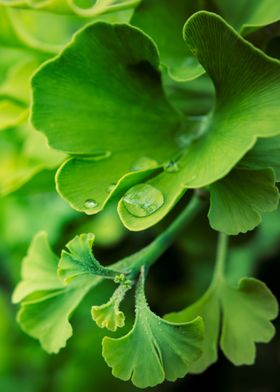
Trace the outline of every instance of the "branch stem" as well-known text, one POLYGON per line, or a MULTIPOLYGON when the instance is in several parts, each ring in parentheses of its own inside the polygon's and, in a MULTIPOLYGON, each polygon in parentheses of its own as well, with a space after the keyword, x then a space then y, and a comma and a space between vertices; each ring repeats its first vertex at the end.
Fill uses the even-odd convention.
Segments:
POLYGON ((135 278, 143 265, 147 268, 151 266, 173 243, 176 239, 178 235, 193 219, 203 207, 204 203, 200 198, 194 195, 190 202, 181 213, 170 225, 170 226, 152 242, 144 248, 132 255, 121 260, 113 266, 115 269, 122 270, 126 268, 129 269, 129 274, 131 278, 135 278))
POLYGON ((228 236, 224 233, 219 233, 217 249, 217 253, 214 272, 213 278, 213 282, 221 281, 224 277, 224 273, 225 263, 227 255, 228 243, 228 236))

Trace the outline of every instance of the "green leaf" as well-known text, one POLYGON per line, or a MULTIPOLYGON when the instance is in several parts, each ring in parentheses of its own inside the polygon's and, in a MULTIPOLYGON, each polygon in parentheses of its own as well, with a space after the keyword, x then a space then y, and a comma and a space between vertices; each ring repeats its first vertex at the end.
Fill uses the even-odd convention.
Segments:
POLYGON ((204 134, 193 143, 187 150, 186 156, 182 158, 183 176, 186 185, 194 188, 204 186, 217 180, 227 174, 230 170, 254 144, 258 137, 269 137, 280 133, 277 117, 280 99, 280 62, 266 56, 243 39, 217 15, 206 12, 198 12, 189 19, 184 28, 184 37, 189 47, 197 57, 213 80, 216 90, 216 108, 202 124, 204 134), (211 158, 211 165, 207 164, 211 158))
POLYGON ((278 315, 278 307, 276 299, 264 283, 254 278, 241 278, 237 286, 231 286, 226 280, 215 280, 203 296, 196 303, 177 313, 172 313, 166 316, 167 320, 178 322, 185 322, 194 317, 199 316, 203 317, 205 324, 205 339, 203 353, 200 359, 192 365, 191 372, 195 373, 199 373, 203 371, 217 359, 217 348, 220 329, 221 327, 221 335, 220 342, 221 348, 228 359, 236 365, 247 364, 252 364, 255 359, 255 343, 265 342, 269 342, 274 335, 275 331, 271 321, 278 315))
POLYGON ((34 96, 33 115, 33 122, 38 129, 44 130, 51 145, 59 149, 81 155, 78 159, 70 159, 59 170, 57 178, 59 192, 68 200, 74 208, 87 213, 95 213, 101 210, 110 198, 114 184, 123 192, 133 185, 133 177, 140 177, 145 180, 151 176, 157 165, 144 168, 143 173, 133 173, 136 162, 146 157, 159 162, 158 166, 178 149, 173 135, 180 123, 181 116, 169 105, 162 89, 158 67, 158 54, 152 42, 142 33, 136 29, 125 25, 117 25, 113 26, 102 23, 96 23, 77 35, 75 41, 63 53, 59 58, 43 67, 33 79, 34 96), (89 198, 97 202, 95 208, 89 209, 84 204, 89 198), (107 154, 108 158, 102 160, 92 159, 97 154, 107 154), (118 64, 116 74, 111 73, 112 62, 118 64), (76 178, 79 179, 80 187, 72 187, 76 178), (118 133, 114 131, 116 120, 118 124, 118 133), (92 121, 94 111, 97 116, 96 121, 92 121), (80 60, 80 56, 84 58, 83 67, 80 60), (56 98, 51 98, 55 88, 56 98), (137 123, 137 130, 132 131, 137 123))
POLYGON ((97 306, 92 306, 91 313, 93 319, 100 328, 107 328, 108 330, 115 331, 119 328, 122 328, 125 324, 125 316, 123 312, 119 310, 120 303, 121 303, 126 293, 129 288, 122 283, 115 291, 110 299, 107 303, 97 306))
MULTIPOLYGON (((166 193, 173 200, 178 200, 183 193, 185 188, 199 188, 213 183, 226 175, 256 142, 257 137, 267 137, 279 134, 278 113, 280 98, 280 63, 267 57, 243 39, 217 15, 206 12, 199 12, 192 16, 185 25, 184 34, 186 41, 205 68, 215 84, 216 92, 216 102, 215 109, 198 124, 197 137, 190 143, 190 128, 185 134, 186 152, 178 162, 179 170, 171 175, 164 173, 159 176, 164 177, 169 176, 168 185, 161 187, 162 178, 149 181, 155 184, 159 183, 159 188, 165 197, 166 193)), ((138 218, 128 213, 121 204, 119 210, 122 221, 131 230, 142 230, 159 221, 154 213, 148 218, 138 218)), ((157 215, 161 214, 161 218, 168 212, 174 203, 167 201, 162 208, 158 210, 157 215)), ((184 131, 181 136, 176 136, 184 142, 184 131)), ((276 202, 274 197, 274 207, 276 202)))
POLYGON ((183 377, 188 372, 191 365, 201 354, 201 346, 203 338, 203 327, 201 319, 197 318, 191 322, 183 323, 173 323, 163 320, 152 312, 149 308, 145 298, 144 289, 144 277, 142 272, 138 285, 136 293, 136 317, 134 325, 131 331, 126 335, 117 339, 106 337, 103 340, 103 355, 107 363, 112 369, 113 375, 123 380, 130 380, 138 387, 144 388, 154 386, 161 383, 166 379, 170 381, 174 381, 178 378, 183 377))
POLYGON ((32 299, 32 294, 43 291, 56 291, 62 288, 62 284, 57 277, 57 267, 59 259, 51 250, 48 241, 46 232, 39 232, 34 238, 29 248, 27 256, 23 259, 22 266, 22 280, 17 286, 13 294, 13 302, 16 303, 26 300, 32 299))
POLYGON ((213 0, 200 1, 184 0, 173 0, 172 2, 168 0, 142 0, 132 16, 131 23, 140 28, 153 38, 159 49, 163 66, 166 67, 171 78, 178 81, 188 81, 196 78, 204 73, 204 69, 190 51, 184 47, 182 36, 182 29, 186 19, 196 12, 203 9, 214 12, 220 15, 230 24, 244 35, 249 33, 260 27, 270 24, 280 19, 280 7, 279 2, 272 0, 265 2, 257 0, 239 0, 235 1, 213 0))
POLYGON ((221 0, 214 0, 214 3, 219 10, 219 12, 224 18, 244 35, 245 35, 263 26, 268 25, 279 20, 280 18, 280 5, 278 1, 270 0, 266 0, 265 2, 257 0, 238 0, 234 2, 228 2, 221 0))
POLYGON ((275 185, 275 177, 272 169, 255 170, 233 169, 226 177, 210 186, 210 209, 208 215, 211 227, 216 230, 231 235, 236 235, 241 232, 244 233, 255 228, 260 223, 264 212, 270 212, 278 208, 279 196, 279 192, 275 185))
POLYGON ((41 68, 33 78, 33 112, 32 119, 37 129, 44 131, 51 146, 69 153, 83 155, 98 155, 106 153, 115 154, 128 150, 133 153, 135 161, 143 156, 147 156, 157 160, 166 158, 177 148, 173 137, 174 129, 179 126, 181 117, 170 106, 163 93, 158 69, 159 63, 158 54, 152 42, 139 30, 126 25, 111 25, 100 22, 87 27, 75 37, 74 41, 58 57, 41 68), (113 74, 111 64, 115 64, 115 71, 113 74), (118 132, 114 131, 117 122, 118 132))
POLYGON ((229 360, 236 365, 249 364, 254 363, 255 357, 255 343, 258 342, 266 343, 270 341, 275 333, 274 326, 268 321, 276 318, 278 311, 278 306, 275 298, 265 284, 253 278, 244 278, 239 281, 237 288, 232 288, 226 285, 223 288, 221 297, 223 312, 223 322, 221 340, 221 347, 224 353, 229 360))
POLYGON ((192 364, 190 370, 191 373, 201 373, 212 363, 216 362, 218 356, 217 351, 217 344, 219 336, 220 314, 219 298, 216 291, 210 288, 205 293, 200 299, 180 312, 175 313, 171 313, 165 316, 165 319, 170 321, 179 323, 184 322, 188 322, 199 316, 202 318, 205 328, 205 337, 202 348, 202 354, 199 359, 192 364))
POLYGON ((121 219, 130 230, 141 230, 158 222, 182 196, 186 188, 204 187, 224 177, 251 148, 259 137, 269 137, 280 133, 277 119, 280 96, 280 63, 266 56, 243 39, 217 15, 206 12, 199 12, 191 17, 185 25, 185 38, 190 48, 208 72, 216 87, 216 108, 199 122, 185 120, 168 103, 163 92, 158 71, 159 59, 154 45, 143 33, 129 26, 98 23, 88 27, 76 36, 75 40, 58 58, 41 68, 33 80, 34 96, 33 121, 37 128, 43 130, 51 144, 56 148, 79 155, 79 159, 65 163, 57 177, 59 191, 75 208, 88 213, 95 213, 102 209, 112 195, 117 195, 119 189, 124 193, 129 188, 117 188, 111 195, 108 189, 116 182, 119 186, 131 169, 132 162, 145 157, 158 161, 159 166, 179 156, 177 172, 164 173, 147 181, 163 194, 165 203, 149 217, 136 217, 126 212, 121 201, 119 208, 121 219), (95 208, 87 209, 85 204, 89 198, 96 202, 95 208), (102 161, 94 159, 98 153, 111 155, 102 161), (78 188, 72 181, 71 173, 80 180, 78 188), (118 64, 113 75, 110 67, 112 63, 118 64), (102 178, 102 164, 109 177, 102 178), (113 131, 118 122, 118 132, 113 131), (80 181, 84 171, 85 181, 80 181), (56 90, 56 96, 51 95, 56 90), (120 39, 122 44, 117 46, 120 39), (94 175, 96 168, 96 182, 94 175))
POLYGON ((77 278, 79 278, 84 275, 95 275, 100 276, 106 278, 114 279, 118 274, 118 272, 102 266, 96 259, 92 252, 95 235, 90 233, 88 234, 83 234, 75 236, 66 246, 68 249, 68 251, 63 250, 61 256, 58 266, 58 275, 67 285, 77 278))
POLYGON ((162 64, 167 67, 168 72, 171 77, 178 81, 185 81, 194 79, 205 72, 203 68, 186 47, 182 38, 182 29, 185 22, 192 14, 199 10, 197 2, 191 1, 173 0, 172 2, 168 0, 143 0, 136 9, 131 20, 131 24, 140 28, 153 38, 157 45, 160 53, 162 64))
POLYGON ((57 353, 60 349, 66 345, 66 341, 72 336, 72 328, 69 319, 75 309, 89 290, 100 282, 100 277, 93 277, 89 278, 84 276, 65 287, 57 276, 57 270, 58 258, 52 252, 49 247, 45 233, 39 233, 34 238, 27 257, 24 261, 23 265, 22 280, 17 287, 13 297, 13 302, 21 302, 21 306, 17 316, 17 320, 23 330, 32 337, 39 339, 43 348, 50 353, 57 353))
MULTIPOLYGON (((119 201, 118 208, 119 215, 124 225, 130 230, 134 231, 138 231, 143 230, 155 224, 165 217, 165 216, 184 194, 186 190, 181 182, 181 178, 174 173, 162 172, 157 176, 153 178, 145 183, 151 186, 158 191, 159 191, 163 198, 163 204, 152 213, 141 217, 133 215, 127 208, 124 201, 125 196, 119 201)), ((147 191, 147 200, 150 204, 154 202, 153 197, 152 200, 147 191)))
POLYGON ((83 159, 71 158, 64 163, 59 169, 56 177, 57 185, 57 189, 60 194, 66 201, 70 201, 71 206, 79 211, 82 211, 89 215, 94 214, 102 210, 110 200, 112 204, 114 200, 118 200, 127 189, 139 182, 145 181, 158 172, 158 167, 151 166, 150 169, 148 165, 145 169, 137 171, 132 171, 133 165, 136 163, 133 154, 129 151, 125 153, 115 154, 103 159, 83 159), (93 200, 96 203, 88 208, 86 201, 93 200), (73 187, 73 183, 78 185, 73 187))
POLYGON ((280 152, 280 136, 264 139, 259 139, 255 145, 245 156, 240 163, 240 166, 251 169, 263 169, 269 167, 273 169, 276 175, 276 181, 280 183, 280 158, 279 160, 280 152))

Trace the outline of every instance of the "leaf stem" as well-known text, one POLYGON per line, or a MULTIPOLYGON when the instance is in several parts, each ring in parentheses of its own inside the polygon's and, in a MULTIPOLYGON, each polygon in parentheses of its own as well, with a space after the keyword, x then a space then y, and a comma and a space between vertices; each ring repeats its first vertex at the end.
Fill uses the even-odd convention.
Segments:
POLYGON ((225 261, 227 256, 228 242, 228 236, 224 233, 220 232, 218 238, 217 253, 214 272, 213 279, 213 283, 215 283, 218 281, 222 280, 224 277, 224 273, 225 261))
POLYGON ((170 226, 152 242, 147 246, 134 254, 123 259, 113 265, 112 267, 122 270, 125 268, 129 269, 129 274, 130 278, 135 278, 144 264, 147 268, 153 264, 172 244, 176 239, 178 235, 187 224, 189 224, 202 208, 204 204, 203 200, 195 195, 190 202, 176 219, 172 222, 170 226))

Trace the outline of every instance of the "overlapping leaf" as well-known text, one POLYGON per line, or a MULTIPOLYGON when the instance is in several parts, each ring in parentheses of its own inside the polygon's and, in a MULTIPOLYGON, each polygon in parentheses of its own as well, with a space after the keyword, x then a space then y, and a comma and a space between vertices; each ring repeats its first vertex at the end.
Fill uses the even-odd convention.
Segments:
POLYGON ((248 169, 259 169, 272 168, 276 176, 276 181, 279 182, 280 180, 280 136, 264 139, 259 139, 255 145, 254 148, 249 151, 240 163, 241 166, 248 169))
POLYGON ((107 303, 100 305, 96 306, 96 305, 92 307, 91 312, 93 320, 95 321, 100 328, 106 328, 112 331, 116 331, 118 328, 122 328, 125 324, 125 316, 123 312, 119 308, 120 304, 124 298, 126 292, 129 288, 122 284, 115 290, 112 296, 107 303))
POLYGON ((174 135, 182 117, 169 105, 162 90, 158 68, 159 63, 157 51, 150 40, 138 30, 124 25, 113 26, 98 22, 84 30, 56 61, 48 64, 37 74, 33 81, 34 94, 33 121, 37 128, 45 131, 52 146, 74 154, 84 155, 85 160, 75 158, 67 162, 60 170, 58 176, 58 189, 64 197, 71 200, 71 204, 77 209, 92 213, 101 210, 109 196, 118 190, 116 185, 123 186, 125 190, 136 181, 145 181, 159 165, 155 161, 162 161, 177 151, 174 135), (88 155, 102 154, 111 154, 104 160, 89 159, 88 155), (79 188, 74 189, 72 176, 84 179, 79 188), (89 199, 96 201, 96 206, 89 211, 84 204, 89 199), (142 166, 137 171, 137 163, 146 156, 148 164, 146 168, 142 166), (56 92, 55 100, 51 98, 54 88, 56 92), (121 181, 119 180, 130 171, 128 176, 121 181), (75 88, 75 100, 71 92, 75 88), (111 67, 112 63, 116 64, 114 71, 111 67), (151 155, 153 164, 149 164, 151 155), (59 85, 54 75, 60 80, 59 85), (114 131, 117 123, 118 132, 114 131), (60 135, 56 134, 59 127, 60 135), (94 112, 99 114, 95 117, 94 112), (84 58, 82 62, 80 56, 84 58))
POLYGON ((48 244, 46 234, 42 232, 35 236, 30 248, 27 256, 23 262, 22 280, 17 287, 13 296, 13 302, 17 303, 21 301, 21 307, 18 313, 17 319, 23 330, 28 334, 35 338, 39 339, 44 349, 49 352, 57 352, 66 345, 66 341, 72 336, 72 328, 69 322, 69 318, 88 291, 100 281, 100 277, 93 277, 83 276, 66 286, 57 278, 57 265, 59 260, 57 256, 53 254, 48 244))
POLYGON ((104 267, 97 261, 92 252, 92 250, 94 239, 94 234, 82 234, 77 236, 69 242, 66 246, 68 249, 68 251, 63 250, 61 256, 58 267, 58 273, 61 278, 65 283, 69 283, 79 277, 86 275, 95 275, 113 279, 118 275, 118 272, 112 270, 104 267))
POLYGON ((236 365, 251 364, 254 362, 256 349, 254 343, 270 341, 274 335, 275 330, 270 321, 276 317, 278 312, 278 307, 276 299, 263 282, 253 278, 242 278, 236 287, 230 285, 225 281, 216 281, 198 301, 180 312, 167 315, 167 319, 174 322, 186 322, 198 316, 202 316, 205 323, 205 332, 206 338, 204 342, 203 355, 192 366, 191 371, 194 373, 199 373, 203 371, 217 359, 217 350, 220 327, 221 329, 221 338, 220 342, 221 348, 227 358, 236 365))
MULTIPOLYGON (((239 36, 217 16, 204 12, 200 12, 192 17, 187 23, 185 29, 185 37, 187 42, 196 54, 213 80, 216 88, 216 106, 214 111, 200 123, 202 136, 196 140, 186 149, 186 154, 178 161, 179 169, 176 173, 164 173, 152 180, 153 185, 159 188, 170 199, 176 200, 182 193, 183 187, 198 188, 214 182, 225 175, 254 144, 257 136, 266 137, 279 133, 277 114, 280 101, 280 95, 279 62, 270 59, 254 48, 239 36), (166 177, 166 187, 162 187, 163 177, 166 177)), ((121 202, 119 209, 123 221, 131 230, 138 230, 143 229, 158 221, 169 209, 172 205, 166 207, 165 213, 162 208, 150 217, 138 219, 130 215, 123 207, 121 202)), ((251 222, 247 222, 248 227, 251 222)))
POLYGON ((33 81, 34 96, 33 119, 35 126, 45 132, 51 144, 57 148, 75 154, 84 155, 84 159, 69 161, 60 171, 58 177, 58 188, 63 195, 75 208, 92 213, 98 212, 108 199, 108 188, 112 185, 121 183, 120 179, 130 171, 134 161, 144 156, 159 161, 159 165, 181 150, 182 157, 178 161, 179 170, 175 172, 165 172, 149 180, 149 184, 160 190, 165 200, 163 206, 150 216, 138 218, 130 215, 121 202, 119 209, 123 221, 131 230, 140 230, 150 226, 162 218, 182 195, 186 187, 195 188, 205 186, 225 176, 255 143, 257 138, 277 135, 280 131, 277 119, 280 96, 279 62, 268 57, 245 41, 218 16, 207 12, 199 12, 190 18, 185 27, 184 34, 187 44, 211 77, 216 87, 216 105, 214 110, 193 128, 189 121, 185 121, 167 102, 162 91, 158 70, 159 60, 154 44, 141 32, 129 26, 114 26, 98 23, 87 28, 76 37, 75 41, 55 61, 48 64, 38 72, 33 81), (101 182, 102 161, 87 157, 106 153, 112 155, 103 163, 109 178, 101 182), (85 175, 84 183, 80 181, 78 191, 74 191, 72 172, 78 178, 83 178, 83 171, 85 175), (96 207, 88 211, 84 204, 90 198, 96 202, 96 207), (94 194, 99 184, 102 191, 97 200, 94 194), (116 66, 112 72, 111 63, 116 66), (118 133, 114 132, 117 124, 118 133), (106 49, 110 44, 110 51, 106 49))
POLYGON ((131 379, 136 386, 143 388, 154 386, 162 382, 166 379, 170 381, 174 381, 178 378, 183 377, 188 372, 191 365, 201 354, 200 350, 203 338, 202 320, 198 318, 189 322, 183 323, 174 323, 166 321, 157 316, 149 309, 144 292, 144 276, 142 272, 138 285, 136 295, 136 317, 134 325, 131 331, 126 335, 120 338, 115 339, 106 337, 103 340, 103 355, 107 363, 112 369, 113 375, 123 380, 127 380, 131 379))
POLYGON ((254 170, 234 169, 230 174, 210 186, 210 200, 211 206, 209 212, 209 220, 212 228, 230 235, 235 235, 241 232, 246 232, 255 228, 260 223, 262 213, 267 212, 271 212, 277 208, 279 200, 279 192, 275 184, 275 177, 272 169, 254 170))
POLYGON ((265 2, 257 0, 239 0, 235 1, 213 0, 199 1, 187 0, 183 1, 179 0, 142 0, 133 15, 131 22, 134 25, 141 28, 155 40, 160 52, 163 65, 167 67, 169 74, 173 79, 183 81, 190 80, 196 78, 205 72, 203 68, 189 50, 185 49, 182 37, 182 29, 185 22, 192 14, 203 9, 214 12, 220 15, 230 24, 244 35, 261 27, 272 23, 280 19, 280 7, 279 2, 272 0, 265 2))

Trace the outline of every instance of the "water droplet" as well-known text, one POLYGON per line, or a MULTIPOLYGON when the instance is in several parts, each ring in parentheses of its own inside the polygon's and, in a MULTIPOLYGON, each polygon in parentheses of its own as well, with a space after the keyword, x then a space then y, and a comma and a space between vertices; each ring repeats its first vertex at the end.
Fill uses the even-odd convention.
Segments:
POLYGON ((156 211, 162 206, 164 202, 164 198, 162 193, 157 189, 153 186, 148 184, 138 184, 129 189, 125 195, 123 199, 125 206, 129 212, 133 215, 137 217, 143 217, 148 216, 152 214, 156 211))
POLYGON ((117 184, 113 183, 109 185, 107 191, 108 189, 109 194, 110 193, 115 189, 116 185, 117 184))
POLYGON ((149 169, 154 168, 158 166, 158 162, 155 160, 145 156, 140 158, 132 165, 131 170, 132 171, 137 171, 149 169))
POLYGON ((170 160, 172 161, 167 162, 164 166, 164 170, 169 173, 174 173, 178 171, 179 170, 179 166, 178 162, 174 161, 170 160))
POLYGON ((98 203, 95 200, 91 199, 87 199, 84 203, 85 208, 89 209, 93 209, 93 208, 97 207, 98 203))

